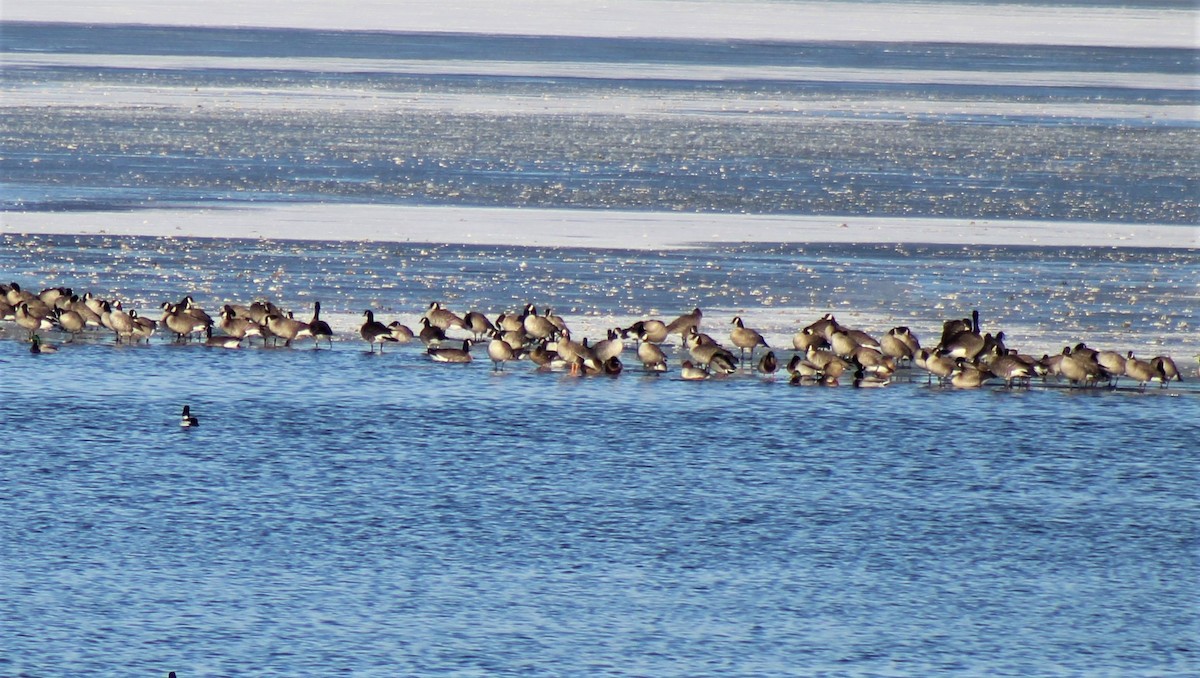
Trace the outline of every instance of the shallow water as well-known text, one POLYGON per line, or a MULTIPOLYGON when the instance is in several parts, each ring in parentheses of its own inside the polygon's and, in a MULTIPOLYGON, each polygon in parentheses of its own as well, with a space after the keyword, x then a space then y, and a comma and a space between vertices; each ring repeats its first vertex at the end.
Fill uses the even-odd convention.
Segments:
MULTIPOLYGON (((62 285, 118 299, 154 318, 160 303, 191 294, 207 309, 267 296, 307 320, 315 300, 339 334, 332 349, 216 350, 155 338, 149 346, 118 346, 98 331, 43 356, 31 355, 11 322, 0 329, 0 674, 361 675, 1184 675, 1197 674, 1200 396, 1192 356, 1200 351, 1200 250, 923 245, 716 245, 658 252, 427 244, 48 236, 0 233, 0 274, 30 289, 62 285), (938 389, 906 376, 885 389, 803 388, 746 375, 693 384, 668 375, 573 379, 516 364, 496 375, 481 355, 470 366, 436 366, 414 345, 370 355, 356 332, 364 308, 412 324, 431 300, 495 313, 549 305, 593 340, 612 325, 704 307, 706 329, 722 339, 738 314, 781 351, 794 331, 825 313, 875 333, 903 324, 932 344, 943 321, 980 310, 987 331, 1005 331, 1009 345, 1039 356, 1083 340, 1100 348, 1172 355, 1189 373, 1169 390, 938 389), (202 421, 196 430, 177 426, 185 402, 202 421)), ((243 202, 366 202, 1163 223, 1193 229, 1199 217, 1195 50, 818 43, 793 44, 173 29, 6 24, 1 38, 8 58, 40 59, 1 71, 0 162, 4 210, 106 210, 172 206, 191 218, 200 207, 243 202)))

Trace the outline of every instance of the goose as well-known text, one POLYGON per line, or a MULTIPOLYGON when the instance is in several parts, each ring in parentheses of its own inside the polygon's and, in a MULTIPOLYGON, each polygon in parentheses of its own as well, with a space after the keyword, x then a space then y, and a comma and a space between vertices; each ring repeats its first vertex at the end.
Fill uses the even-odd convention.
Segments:
POLYGON ((624 343, 620 336, 622 331, 619 327, 608 331, 607 338, 596 343, 592 348, 594 355, 599 362, 603 363, 612 358, 619 357, 624 349, 624 343))
POLYGON ((568 327, 564 319, 560 316, 555 314, 551 308, 546 308, 544 316, 556 329, 560 333, 568 330, 568 327))
POLYGON ((1104 350, 1096 353, 1095 360, 1099 364, 1103 371, 1108 377, 1111 386, 1115 387, 1120 377, 1124 375, 1126 358, 1116 351, 1104 350))
POLYGON ((40 306, 32 305, 33 301, 21 301, 15 306, 15 320, 19 326, 28 330, 30 340, 37 331, 48 331, 54 328, 48 317, 49 311, 44 304, 40 306))
POLYGON ((44 343, 38 334, 32 334, 30 341, 30 353, 35 354, 48 354, 57 352, 57 348, 52 345, 44 343))
POLYGON ((6 297, 0 297, 0 320, 7 321, 15 321, 15 314, 16 310, 14 306, 8 302, 6 297))
POLYGON ((202 308, 195 304, 193 297, 187 294, 178 306, 182 309, 185 314, 193 318, 197 324, 196 332, 203 332, 205 328, 213 325, 213 319, 202 308))
POLYGON ((73 341, 75 336, 84 331, 86 324, 84 317, 74 310, 58 308, 52 310, 52 317, 61 329, 69 334, 73 341))
POLYGON ((638 358, 642 363, 645 370, 649 372, 665 372, 667 369, 667 363, 665 354, 661 348, 656 344, 651 342, 643 342, 638 345, 637 352, 638 358))
POLYGON ((152 319, 144 317, 139 315, 136 310, 131 310, 129 314, 133 322, 132 337, 136 343, 144 339, 148 343, 156 331, 159 324, 152 319))
POLYGON ((559 333, 559 328, 547 318, 542 316, 537 315, 536 307, 530 304, 525 307, 525 313, 523 317, 523 329, 528 335, 536 340, 549 339, 555 336, 559 333))
POLYGON ((1128 351, 1125 367, 1125 375, 1137 382, 1140 389, 1144 390, 1146 383, 1157 380, 1161 382, 1165 380, 1162 372, 1154 366, 1151 362, 1138 359, 1134 356, 1133 351, 1128 351))
MULTIPOLYGON (((263 330, 260 324, 249 317, 239 316, 231 305, 225 305, 220 314, 219 328, 228 336, 240 339, 256 336, 263 338, 263 330)), ((268 316, 264 315, 264 319, 268 316)))
POLYGON ((511 313, 501 313, 497 318, 494 324, 495 327, 504 331, 519 331, 524 332, 524 327, 523 316, 519 316, 511 313))
POLYGON ((825 376, 823 370, 811 362, 797 354, 790 359, 786 369, 791 376, 791 384, 814 383, 825 376))
POLYGON ((627 335, 632 335, 640 342, 649 342, 657 344, 661 344, 667 340, 670 334, 667 330, 667 325, 660 320, 654 319, 638 320, 623 332, 627 335))
POLYGON ((182 411, 180 422, 180 426, 184 428, 193 428, 199 426, 199 421, 197 417, 191 414, 190 407, 189 405, 184 405, 182 411))
POLYGON ((332 349, 332 342, 333 332, 330 326, 324 321, 319 318, 321 306, 320 301, 315 301, 313 315, 311 320, 307 325, 309 336, 313 337, 315 347, 319 348, 321 340, 325 340, 328 344, 330 349, 332 349))
POLYGON ((892 358, 898 362, 905 361, 912 361, 915 351, 909 343, 902 338, 900 331, 908 332, 908 328, 892 328, 884 335, 880 341, 880 349, 883 354, 892 358))
POLYGON ((996 377, 1005 380, 1005 388, 1012 388, 1014 381, 1023 382, 1027 387, 1034 374, 1033 367, 1017 356, 1007 353, 997 357, 988 364, 988 370, 996 377))
POLYGON ((448 330, 454 328, 468 329, 466 324, 463 319, 456 314, 443 307, 440 302, 434 301, 430 305, 424 317, 428 319, 431 324, 443 330, 448 330))
POLYGON ((401 343, 408 343, 412 341, 415 335, 411 329, 407 326, 398 321, 394 321, 386 325, 396 342, 401 343))
POLYGON ((293 319, 291 311, 286 316, 276 313, 267 316, 267 327, 274 336, 285 340, 285 347, 289 347, 294 339, 311 336, 311 332, 307 323, 293 319))
POLYGON ((438 345, 447 339, 446 333, 443 329, 432 324, 428 318, 422 317, 420 321, 421 327, 418 336, 422 343, 428 347, 438 345))
POLYGON ((101 316, 102 322, 114 332, 116 336, 116 343, 120 343, 123 336, 127 338, 132 337, 134 323, 132 317, 122 309, 120 302, 112 303, 105 301, 104 303, 105 313, 101 316))
POLYGON ((811 333, 819 336, 828 341, 833 331, 837 330, 840 326, 833 314, 827 312, 824 316, 805 328, 811 333))
POLYGON ((371 352, 374 353, 374 344, 379 342, 381 355, 383 352, 383 346, 385 342, 396 342, 397 340, 389 329, 381 323, 375 320, 373 312, 369 309, 362 312, 365 319, 363 324, 360 328, 360 336, 369 343, 371 352))
POLYGON ((921 349, 918 353, 917 365, 927 371, 930 377, 934 376, 938 377, 940 383, 945 383, 952 375, 956 366, 955 359, 945 356, 941 356, 931 353, 926 349, 921 349))
POLYGON ((683 380, 705 380, 709 378, 709 373, 702 369, 695 366, 690 360, 684 360, 681 365, 680 376, 683 380))
POLYGON ((480 340, 482 336, 490 334, 496 329, 492 322, 486 316, 479 312, 472 310, 467 313, 463 319, 467 328, 473 335, 476 340, 480 340))
POLYGON ((725 373, 736 371, 737 359, 733 357, 732 353, 705 335, 695 333, 694 328, 687 341, 687 346, 689 353, 696 364, 725 373))
POLYGON ((731 341, 740 351, 740 360, 745 361, 745 350, 750 349, 750 362, 752 363, 754 359, 754 351, 758 346, 769 347, 765 340, 758 331, 745 327, 741 316, 734 318, 732 322, 733 326, 730 336, 731 341))
POLYGON ((856 339, 847 332, 838 329, 831 332, 829 339, 830 348, 834 354, 844 358, 849 358, 854 355, 861 345, 856 339))
POLYGON ((237 337, 228 335, 213 335, 212 327, 208 327, 206 330, 205 346, 210 347, 230 349, 235 349, 240 348, 241 339, 237 337))
POLYGON ((884 355, 878 350, 861 344, 851 357, 851 361, 862 371, 880 376, 890 377, 896 370, 895 360, 889 356, 884 355))
POLYGON ((488 355, 493 363, 493 371, 502 371, 504 362, 513 360, 515 356, 513 348, 508 342, 503 339, 503 334, 493 329, 492 333, 493 337, 489 343, 487 349, 488 355))
POLYGON ((1064 347, 1061 359, 1058 365, 1059 373, 1068 379, 1072 386, 1078 384, 1084 386, 1095 385, 1100 379, 1104 378, 1104 373, 1099 364, 1093 359, 1085 355, 1074 353, 1070 347, 1064 347))
POLYGON ((956 366, 950 377, 951 386, 961 389, 972 389, 981 387, 987 379, 992 376, 990 371, 964 358, 957 358, 956 366))
POLYGON ((1166 388, 1171 380, 1183 381, 1181 372, 1171 357, 1163 355, 1152 358, 1150 362, 1152 367, 1161 374, 1162 380, 1160 384, 1160 388, 1166 388))
POLYGON ((793 348, 798 351, 806 352, 811 348, 822 348, 827 345, 827 341, 824 336, 816 331, 811 326, 803 328, 792 336, 792 342, 793 348))
POLYGON ((469 363, 472 359, 470 352, 470 339, 463 341, 461 348, 443 347, 435 347, 427 349, 427 353, 433 361, 437 362, 452 363, 469 363))
POLYGON ((206 325, 195 316, 184 311, 179 305, 168 302, 163 302, 160 307, 162 311, 161 323, 174 333, 176 342, 183 342, 188 340, 193 332, 203 332, 206 325))
POLYGON ((703 314, 700 308, 696 307, 689 313, 684 314, 673 320, 665 326, 665 330, 668 336, 672 334, 678 334, 681 338, 685 338, 690 332, 698 332, 700 324, 702 320, 703 314))

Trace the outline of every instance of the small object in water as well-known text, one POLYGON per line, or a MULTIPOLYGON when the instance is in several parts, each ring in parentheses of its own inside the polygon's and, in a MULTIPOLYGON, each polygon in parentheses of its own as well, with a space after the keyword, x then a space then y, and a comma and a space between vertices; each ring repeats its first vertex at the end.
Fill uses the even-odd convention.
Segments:
POLYGON ((183 407, 180 426, 186 428, 195 427, 199 426, 199 419, 191 414, 189 405, 184 405, 183 407))
POLYGON ((43 343, 39 335, 34 334, 31 339, 30 352, 34 354, 45 354, 57 352, 57 348, 52 345, 43 343))

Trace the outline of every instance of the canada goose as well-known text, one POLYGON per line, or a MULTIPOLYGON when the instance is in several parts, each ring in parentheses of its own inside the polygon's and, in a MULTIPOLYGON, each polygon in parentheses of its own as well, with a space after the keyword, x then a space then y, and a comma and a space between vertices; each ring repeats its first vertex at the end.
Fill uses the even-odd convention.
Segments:
POLYGON ((205 329, 206 335, 205 346, 210 347, 230 349, 235 349, 240 348, 241 339, 230 335, 214 335, 211 326, 205 329))
POLYGON ((311 336, 308 324, 294 319, 290 311, 286 316, 276 313, 267 316, 267 327, 274 336, 285 340, 285 347, 289 347, 294 339, 311 336))
POLYGON ((640 342, 648 342, 660 344, 667 340, 670 335, 667 329, 667 325, 660 320, 655 319, 639 320, 625 330, 625 334, 631 334, 640 342))
POLYGON ((786 369, 791 376, 790 380, 793 385, 803 383, 807 384, 814 383, 823 377, 824 373, 821 368, 797 354, 792 357, 787 364, 786 369))
POLYGON ((200 307, 195 302, 191 295, 187 295, 178 305, 184 312, 205 326, 211 326, 214 320, 200 307))
POLYGON ((398 321, 393 321, 387 325, 394 339, 399 343, 407 343, 413 340, 415 335, 410 328, 398 321))
POLYGON ((1150 361, 1152 367, 1161 374, 1162 380, 1160 384, 1160 388, 1166 388, 1171 380, 1183 382, 1181 373, 1172 358, 1164 355, 1165 356, 1157 356, 1150 361))
POLYGON ((891 376, 896 370, 896 362, 892 357, 883 355, 879 350, 866 346, 860 345, 851 357, 851 361, 862 371, 880 376, 891 376))
POLYGON ((463 319, 467 329, 471 332, 476 340, 479 340, 483 335, 492 333, 496 329, 492 322, 483 314, 472 310, 467 313, 463 319))
POLYGON ((73 310, 67 309, 55 308, 52 312, 52 317, 61 329, 71 335, 72 341, 77 334, 82 333, 86 326, 86 322, 82 315, 73 310))
POLYGON ((132 317, 122 309, 120 302, 113 303, 106 301, 104 303, 105 312, 101 317, 104 324, 116 334, 116 343, 120 343, 123 337, 130 338, 133 334, 133 329, 134 323, 132 317))
POLYGON ((661 348, 656 344, 651 342, 643 342, 638 345, 637 352, 638 358, 642 363, 645 370, 651 372, 665 372, 667 369, 667 363, 665 354, 661 348))
POLYGON ((494 324, 495 327, 504 331, 519 331, 524 332, 523 316, 519 316, 511 313, 501 313, 497 318, 494 324))
POLYGON ((428 318, 423 317, 419 320, 421 328, 417 334, 421 342, 428 347, 439 345, 444 341, 448 339, 444 330, 432 324, 428 318))
POLYGON ((396 342, 396 339, 388 328, 374 319, 373 311, 368 309, 364 311, 363 315, 365 319, 363 324, 360 328, 360 336, 369 343, 371 352, 374 353, 374 344, 379 342, 381 355, 383 351, 383 346, 385 342, 396 342))
POLYGON ((462 318, 456 314, 443 307, 440 302, 434 301, 430 305, 424 317, 428 319, 430 324, 443 330, 448 330, 454 328, 468 329, 466 324, 462 318))
POLYGON ((515 359, 515 354, 512 346, 502 338, 503 335, 493 329, 492 333, 493 337, 489 343, 487 348, 487 352, 489 357, 493 363, 493 371, 502 371, 504 363, 515 359))
POLYGON ((32 293, 22 290, 18 283, 12 281, 5 293, 7 302, 15 308, 22 302, 37 301, 41 303, 32 293))
MULTIPOLYGON (((226 335, 239 339, 255 336, 263 337, 262 327, 255 321, 248 317, 237 316, 233 306, 225 305, 221 310, 219 327, 226 335)), ((264 321, 267 316, 263 315, 264 321)))
MULTIPOLYGON (((152 319, 144 317, 138 314, 136 310, 132 310, 128 312, 133 322, 132 332, 131 336, 135 342, 139 342, 144 339, 148 343, 156 331, 158 326, 157 322, 152 319)), ((210 325, 208 329, 212 329, 210 325)))
POLYGON ((830 349, 835 354, 843 358, 848 358, 854 355, 860 346, 859 342, 847 332, 838 329, 833 331, 829 338, 830 349))
POLYGON ((1158 380, 1159 382, 1165 381, 1164 376, 1161 370, 1156 368, 1151 362, 1138 359, 1133 355, 1133 351, 1128 351, 1125 367, 1125 375, 1137 382, 1140 389, 1144 390, 1146 382, 1158 380))
POLYGON ((6 297, 0 297, 0 320, 7 321, 15 321, 15 314, 16 310, 14 306, 8 302, 6 297))
POLYGON ((698 332, 700 324, 702 320, 703 314, 700 308, 696 307, 689 313, 680 316, 673 320, 665 326, 665 330, 668 336, 672 334, 679 334, 681 338, 685 337, 692 331, 698 332))
POLYGON ((733 357, 732 353, 705 335, 696 333, 693 327, 685 340, 689 354, 696 364, 711 369, 715 368, 714 362, 719 360, 721 372, 731 367, 736 371, 737 359, 733 357))
POLYGON ((726 375, 735 373, 738 368, 738 363, 727 350, 722 353, 714 354, 708 362, 707 365, 710 371, 714 371, 726 375))
POLYGON ((180 305, 167 302, 163 302, 160 307, 162 311, 161 322, 169 330, 174 333, 176 342, 183 342, 189 340, 193 332, 203 332, 206 325, 195 316, 186 312, 180 305))
POLYGON ((624 343, 621 337, 621 329, 617 328, 608 331, 607 338, 596 343, 592 348, 594 355, 599 362, 603 363, 612 358, 620 356, 624 349, 624 343))
POLYGON ((988 364, 989 371, 998 378, 1004 379, 1006 388, 1012 388, 1014 381, 1021 382, 1028 386, 1034 374, 1033 368, 1015 355, 1006 354, 997 357, 988 364))
POLYGON ((992 375, 990 371, 964 358, 956 358, 956 366, 951 375, 950 380, 951 385, 960 389, 972 389, 981 387, 992 375))
POLYGON ((827 341, 824 336, 816 331, 811 326, 803 328, 792 336, 792 342, 793 348, 798 351, 807 352, 809 348, 822 348, 827 345, 827 341))
POLYGON ((883 354, 892 358, 898 362, 907 361, 911 362, 916 352, 908 342, 903 338, 903 333, 908 333, 908 328, 899 328, 891 328, 880 340, 880 349, 883 354))
POLYGON ((54 328, 48 317, 50 309, 43 307, 31 306, 31 301, 22 301, 17 304, 15 312, 15 320, 19 326, 28 330, 30 340, 37 331, 47 331, 54 328))
POLYGON ((180 426, 184 428, 192 428, 200 426, 198 418, 192 415, 190 409, 190 405, 184 405, 182 411, 180 422, 180 426))
POLYGON ((63 287, 53 287, 42 290, 37 296, 38 299, 49 307, 53 308, 61 297, 63 299, 71 297, 71 289, 63 287))
POLYGON ((551 308, 546 308, 543 317, 553 325, 559 333, 566 331, 569 329, 564 319, 560 316, 555 314, 551 308))
POLYGON ((696 366, 689 360, 684 360, 681 365, 680 375, 683 380, 705 380, 709 378, 708 372, 696 366))
POLYGON ((38 334, 32 334, 30 341, 30 353, 35 354, 47 354, 57 352, 57 348, 52 345, 44 343, 38 334))
POLYGON ((774 352, 769 350, 760 360, 757 366, 758 371, 763 374, 769 376, 774 374, 778 368, 778 362, 774 352))
POLYGON ((1095 385, 1100 379, 1104 378, 1104 373, 1099 364, 1093 359, 1084 355, 1078 355, 1073 352, 1070 347, 1064 347, 1061 360, 1058 364, 1059 373, 1068 379, 1072 386, 1079 384, 1083 386, 1095 385))
POLYGON ((523 327, 525 332, 531 337, 536 340, 549 339, 555 336, 559 333, 559 328, 547 318, 542 316, 537 315, 536 307, 530 304, 525 307, 525 313, 523 316, 523 327))
POLYGON ((977 335, 981 335, 978 309, 972 311, 972 317, 968 318, 948 320, 943 323, 943 333, 934 351, 939 351, 953 340, 956 335, 963 333, 973 333, 977 335))
POLYGON ((956 365, 955 359, 930 353, 927 349, 921 349, 918 353, 917 365, 927 371, 929 375, 938 377, 940 383, 945 383, 951 376, 955 369, 956 365))
POLYGON ((833 314, 827 313, 819 319, 805 328, 810 332, 819 336, 828 341, 833 332, 840 327, 833 314))
POLYGON ((79 314, 85 322, 85 326, 94 327, 101 327, 100 316, 91 307, 78 296, 73 295, 64 310, 71 310, 79 314))
POLYGON ((733 326, 730 336, 731 341, 735 346, 739 348, 741 361, 745 362, 745 350, 750 349, 750 362, 753 363, 754 359, 754 352, 757 346, 769 347, 762 336, 758 331, 745 327, 741 316, 734 318, 732 322, 733 326))
POLYGON ((321 306, 320 301, 315 301, 313 315, 311 320, 307 325, 309 334, 314 340, 314 344, 318 349, 321 340, 325 340, 332 350, 332 340, 333 332, 330 326, 324 321, 319 318, 321 306))
POLYGON ((470 352, 470 340, 464 340, 461 348, 441 347, 428 348, 427 353, 433 361, 437 362, 452 363, 469 363, 472 359, 470 352))

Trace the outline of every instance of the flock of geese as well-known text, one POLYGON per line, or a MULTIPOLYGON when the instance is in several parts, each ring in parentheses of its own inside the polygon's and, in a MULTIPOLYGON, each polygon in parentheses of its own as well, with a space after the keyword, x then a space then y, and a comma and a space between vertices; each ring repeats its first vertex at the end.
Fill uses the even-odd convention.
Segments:
MULTIPOLYGON (((908 327, 894 327, 879 337, 842 324, 830 313, 794 333, 785 363, 759 332, 733 317, 727 334, 718 338, 702 331, 703 312, 698 307, 670 321, 642 319, 627 327, 613 327, 601 341, 576 340, 564 318, 529 304, 520 313, 504 312, 493 319, 475 310, 460 314, 432 301, 415 330, 397 321, 385 324, 366 309, 358 334, 372 352, 383 353, 385 345, 420 342, 433 362, 466 364, 475 360, 475 347, 482 345, 496 372, 515 361, 527 360, 540 370, 563 371, 573 376, 618 375, 635 359, 646 373, 669 371, 668 349, 679 358, 679 376, 685 380, 704 380, 745 371, 772 377, 782 368, 793 384, 835 386, 846 380, 858 387, 881 387, 890 384, 899 370, 912 367, 925 373, 927 382, 966 390, 1001 381, 1006 387, 1029 386, 1034 379, 1066 381, 1073 387, 1115 387, 1124 378, 1142 388, 1155 381, 1162 387, 1184 378, 1171 356, 1161 355, 1144 361, 1128 351, 1097 350, 1080 343, 1039 359, 1006 346, 1004 332, 982 333, 977 310, 968 318, 946 320, 937 343, 925 347, 908 327), (678 350, 668 346, 678 340, 678 350)), ((189 295, 176 302, 162 302, 157 320, 123 308, 121 301, 102 299, 88 292, 81 297, 68 288, 48 288, 35 295, 16 284, 0 284, 0 318, 26 330, 31 353, 50 353, 57 349, 43 340, 40 333, 61 332, 72 338, 86 332, 110 330, 119 344, 147 341, 157 333, 167 334, 176 342, 200 341, 212 347, 237 348, 256 339, 273 346, 312 341, 315 347, 332 346, 334 331, 320 316, 320 302, 314 303, 311 319, 303 321, 268 301, 223 305, 214 318, 189 295)))

